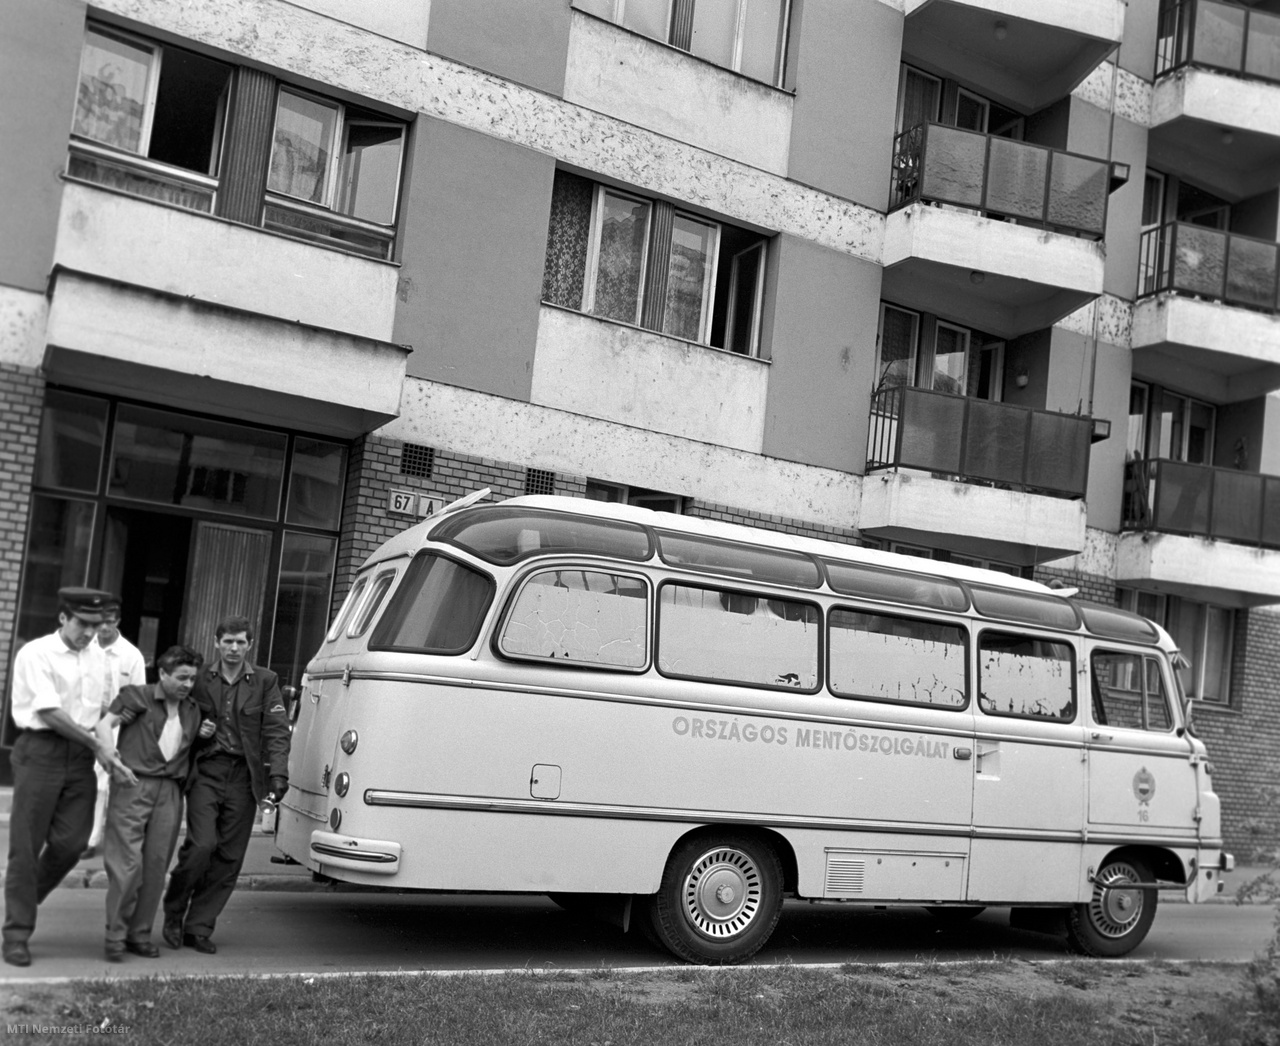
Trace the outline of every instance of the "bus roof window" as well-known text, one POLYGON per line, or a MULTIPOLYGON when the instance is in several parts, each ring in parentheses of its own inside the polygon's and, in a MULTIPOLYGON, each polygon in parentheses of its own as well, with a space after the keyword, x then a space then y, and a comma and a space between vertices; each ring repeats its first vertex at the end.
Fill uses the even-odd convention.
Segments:
POLYGON ((821 584, 821 575, 816 562, 802 553, 764 548, 747 544, 663 531, 658 531, 660 557, 668 564, 712 573, 799 587, 817 589, 821 584))
POLYGON ((472 509, 446 518, 431 533, 432 540, 450 543, 494 564, 508 565, 533 555, 553 553, 596 554, 633 561, 646 561, 653 554, 646 530, 636 524, 517 506, 507 507, 499 505, 472 509))
POLYGON ((842 594, 946 610, 963 611, 968 609, 969 600, 962 585, 952 580, 827 559, 824 562, 832 590, 842 594))
POLYGON ((1013 591, 970 584, 975 608, 982 614, 989 617, 1069 630, 1079 629, 1080 622, 1075 607, 1061 597, 1027 592, 1013 591))
POLYGON ((1102 637, 1154 645, 1158 642, 1158 632, 1150 621, 1136 614, 1116 608, 1075 599, 1075 604, 1079 610, 1089 631, 1102 637))

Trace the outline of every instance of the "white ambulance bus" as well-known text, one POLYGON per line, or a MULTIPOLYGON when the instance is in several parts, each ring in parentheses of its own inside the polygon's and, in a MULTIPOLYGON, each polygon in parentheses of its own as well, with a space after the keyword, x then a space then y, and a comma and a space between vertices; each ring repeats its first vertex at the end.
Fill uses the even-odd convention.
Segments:
POLYGON ((1171 638, 1149 620, 1007 575, 626 506, 540 495, 472 505, 481 492, 391 539, 367 559, 312 663, 295 714, 289 793, 278 814, 277 846, 318 874, 340 881, 412 890, 526 892, 613 906, 623 926, 634 920, 679 958, 695 962, 742 962, 768 940, 785 898, 864 905, 921 905, 942 917, 964 918, 992 905, 1012 908, 1014 925, 1061 929, 1080 953, 1122 956, 1145 939, 1164 889, 1198 902, 1214 895, 1231 858, 1221 852, 1220 813, 1203 744, 1189 733, 1171 638))

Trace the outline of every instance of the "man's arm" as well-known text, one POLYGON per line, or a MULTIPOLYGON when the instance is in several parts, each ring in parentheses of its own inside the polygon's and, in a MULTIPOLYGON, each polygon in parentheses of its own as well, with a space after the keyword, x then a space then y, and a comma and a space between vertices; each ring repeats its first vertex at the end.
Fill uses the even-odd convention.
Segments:
POLYGON ((113 772, 123 771, 130 783, 136 784, 136 777, 121 761, 109 736, 106 745, 102 743, 100 735, 76 724, 62 708, 46 708, 37 710, 37 714, 41 720, 51 731, 91 749, 97 758, 107 770, 113 772))
POLYGON ((263 758, 267 768, 273 799, 277 803, 288 789, 288 762, 290 749, 291 733, 285 703, 278 684, 278 678, 273 674, 264 694, 262 717, 263 758))
POLYGON ((121 716, 108 710, 99 721, 94 730, 99 746, 99 756, 106 768, 110 770, 115 780, 130 787, 137 784, 137 777, 122 761, 115 746, 113 735, 114 728, 124 722, 121 716))

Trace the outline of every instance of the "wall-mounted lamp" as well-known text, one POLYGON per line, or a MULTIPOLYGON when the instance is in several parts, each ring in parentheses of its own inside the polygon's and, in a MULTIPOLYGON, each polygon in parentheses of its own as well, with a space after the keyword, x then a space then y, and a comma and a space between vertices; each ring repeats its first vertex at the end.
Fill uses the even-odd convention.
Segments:
POLYGON ((1015 378, 1014 376, 1015 385, 1019 388, 1024 388, 1028 385, 1029 379, 1027 368, 1024 366, 1019 366, 1015 371, 1015 378))
POLYGON ((1109 419, 1097 418, 1093 418, 1092 423, 1091 444, 1108 439, 1111 433, 1111 422, 1109 419))
POLYGON ((1007 22, 1000 20, 994 23, 993 36, 998 41, 1002 41, 1006 39, 1008 34, 1007 22))
POLYGON ((1113 160, 1110 165, 1109 182, 1109 193, 1114 192, 1128 182, 1131 172, 1130 164, 1113 160))
POLYGON ((985 280, 985 273, 978 270, 972 270, 969 274, 969 281, 974 285, 981 285, 985 280))

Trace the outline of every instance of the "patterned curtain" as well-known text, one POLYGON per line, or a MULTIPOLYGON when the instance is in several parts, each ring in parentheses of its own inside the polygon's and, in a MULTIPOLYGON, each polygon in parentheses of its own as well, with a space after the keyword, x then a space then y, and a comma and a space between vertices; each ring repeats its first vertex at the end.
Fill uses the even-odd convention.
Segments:
POLYGON ((593 184, 587 179, 562 171, 555 171, 542 294, 545 302, 581 311, 590 231, 593 184))

